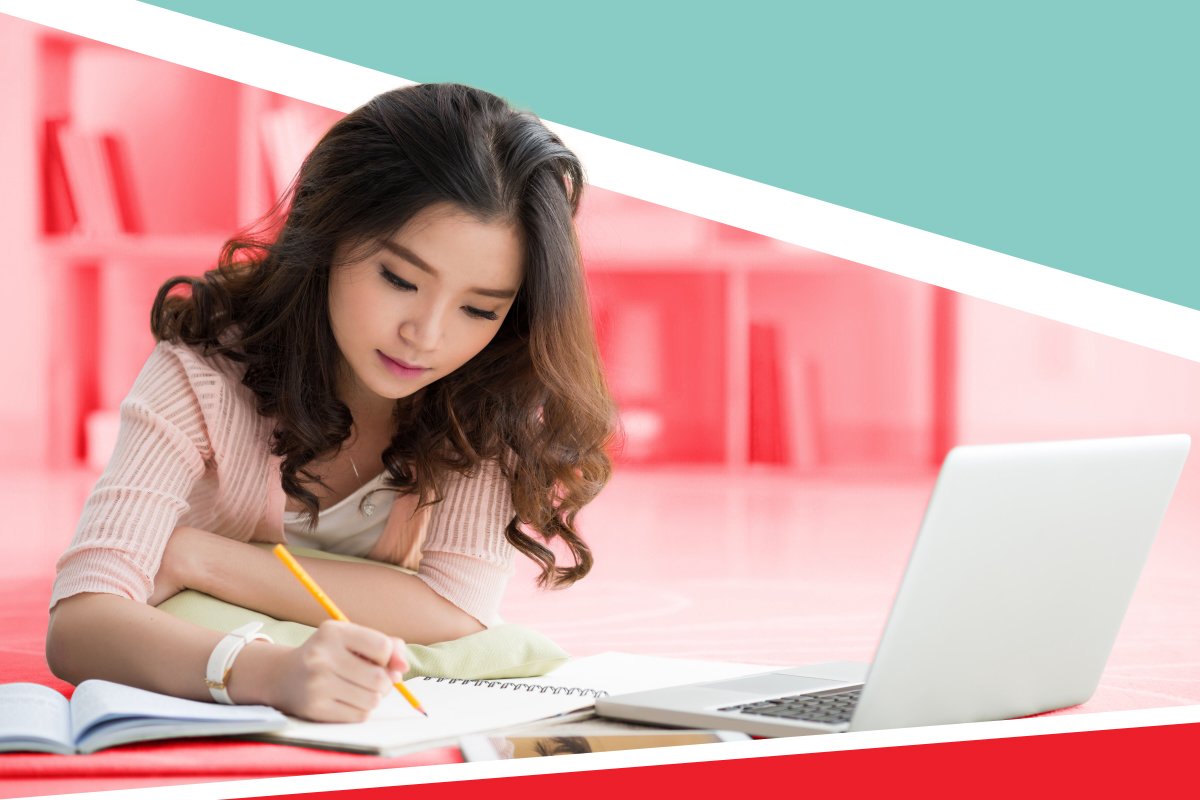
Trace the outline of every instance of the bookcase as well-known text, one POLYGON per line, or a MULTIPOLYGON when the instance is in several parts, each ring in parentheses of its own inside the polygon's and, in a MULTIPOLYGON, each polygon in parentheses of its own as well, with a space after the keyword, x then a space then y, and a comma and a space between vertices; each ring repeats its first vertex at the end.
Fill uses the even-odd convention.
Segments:
POLYGON ((823 254, 614 194, 593 192, 580 224, 600 343, 610 383, 621 408, 626 437, 624 459, 632 463, 780 470, 812 476, 925 470, 938 463, 954 441, 956 404, 956 305, 953 293, 823 254))
POLYGON ((197 274, 213 266, 224 240, 263 213, 298 166, 311 133, 326 128, 339 114, 121 49, 5 17, 3 34, 19 47, 31 90, 17 111, 31 133, 23 148, 7 151, 2 158, 38 164, 26 195, 38 212, 31 231, 27 219, 17 232, 37 269, 17 279, 37 286, 44 301, 40 330, 28 332, 44 374, 27 376, 42 384, 42 435, 29 437, 50 467, 70 467, 88 458, 98 467, 115 434, 115 410, 154 343, 149 332, 149 308, 158 285, 175 274, 197 274))
MULTIPOLYGON (((807 475, 836 475, 849 470, 922 468, 940 458, 954 434, 954 303, 947 292, 593 187, 587 191, 579 222, 598 337, 625 431, 621 462, 650 466, 785 470, 807 475)), ((6 215, 3 232, 28 269, 8 265, 10 292, 2 308, 22 310, 32 327, 8 323, 10 337, 22 329, 29 344, 17 368, 30 391, 0 410, 0 424, 22 433, 24 458, 59 467, 102 464, 115 434, 115 410, 153 345, 148 323, 151 300, 163 279, 210 269, 224 240, 267 210, 318 136, 338 113, 39 26, 0 16, 0 44, 10 45, 4 63, 28 76, 21 91, 5 99, 4 111, 24 127, 10 127, 0 162, 14 168, 37 213, 6 215), (112 186, 98 191, 80 179, 80 151, 92 153, 92 168, 108 175, 112 186)))

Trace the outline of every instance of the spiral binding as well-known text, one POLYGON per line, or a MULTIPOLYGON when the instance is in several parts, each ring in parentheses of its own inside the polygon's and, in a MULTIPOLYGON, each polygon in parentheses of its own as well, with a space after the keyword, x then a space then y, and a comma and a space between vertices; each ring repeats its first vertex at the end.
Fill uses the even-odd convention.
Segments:
POLYGON ((476 680, 456 678, 437 677, 426 679, 439 683, 481 686, 489 688, 507 689, 545 694, 600 697, 609 695, 607 691, 574 687, 519 683, 513 681, 491 680, 476 680))

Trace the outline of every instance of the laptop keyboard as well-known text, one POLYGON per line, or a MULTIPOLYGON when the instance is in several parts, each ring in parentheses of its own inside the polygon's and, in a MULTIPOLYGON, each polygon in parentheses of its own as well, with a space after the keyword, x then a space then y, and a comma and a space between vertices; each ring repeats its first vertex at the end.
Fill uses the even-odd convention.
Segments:
POLYGON ((846 689, 842 689, 819 693, 809 693, 726 707, 718 710, 770 717, 792 719, 830 724, 837 724, 849 722, 860 695, 862 686, 846 689))

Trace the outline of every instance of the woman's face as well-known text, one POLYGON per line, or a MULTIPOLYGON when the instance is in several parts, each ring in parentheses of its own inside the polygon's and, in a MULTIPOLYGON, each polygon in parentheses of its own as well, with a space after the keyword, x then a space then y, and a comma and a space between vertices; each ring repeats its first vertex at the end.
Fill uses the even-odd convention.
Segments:
POLYGON ((342 264, 343 248, 337 252, 329 286, 329 312, 333 335, 348 368, 342 381, 340 398, 354 410, 369 405, 390 414, 391 403, 453 372, 481 351, 498 331, 522 283, 523 245, 517 229, 506 223, 484 223, 449 204, 427 207, 370 255, 342 264))

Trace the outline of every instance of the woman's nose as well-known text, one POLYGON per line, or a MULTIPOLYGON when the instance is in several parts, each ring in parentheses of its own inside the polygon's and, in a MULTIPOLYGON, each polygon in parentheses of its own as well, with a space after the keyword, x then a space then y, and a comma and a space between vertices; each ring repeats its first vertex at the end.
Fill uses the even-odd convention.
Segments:
POLYGON ((442 339, 445 316, 444 312, 436 307, 431 306, 420 309, 403 322, 400 329, 401 336, 414 347, 423 352, 430 352, 436 350, 442 339))

